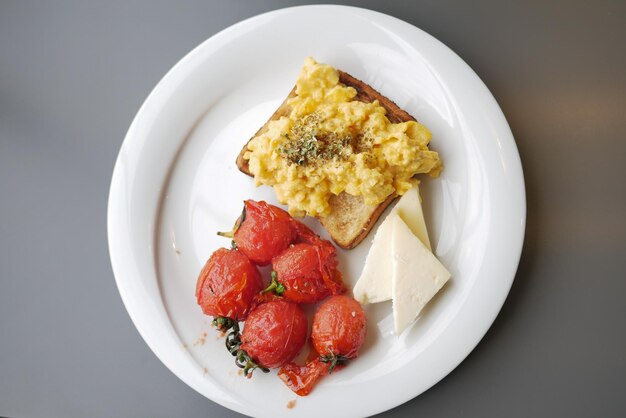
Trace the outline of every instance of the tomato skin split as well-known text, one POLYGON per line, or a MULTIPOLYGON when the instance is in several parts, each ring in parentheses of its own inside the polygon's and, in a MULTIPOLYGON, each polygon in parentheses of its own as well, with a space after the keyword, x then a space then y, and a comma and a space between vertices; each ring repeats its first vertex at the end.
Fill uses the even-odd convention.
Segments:
POLYGON ((236 249, 220 248, 212 254, 200 273, 196 286, 196 294, 197 302, 206 315, 242 320, 246 318, 255 303, 255 299, 263 286, 261 276, 256 266, 241 252, 236 249))
POLYGON ((281 368, 278 373, 278 377, 295 393, 300 396, 306 396, 310 394, 318 380, 322 377, 328 374, 329 366, 321 361, 317 358, 307 363, 304 367, 293 363, 290 363, 281 368))
POLYGON ((296 304, 283 300, 275 300, 260 305, 251 312, 246 320, 241 338, 241 348, 258 364, 267 368, 279 368, 292 360, 300 351, 306 342, 307 332, 307 319, 301 308, 296 304))
POLYGON ((234 234, 233 240, 238 248, 255 264, 263 266, 268 265, 271 261, 272 257, 280 253, 296 240, 297 234, 293 219, 285 210, 262 201, 245 200, 244 205, 244 211, 234 234))
POLYGON ((296 231, 297 238, 296 243, 307 243, 313 245, 318 245, 323 243, 327 244, 332 245, 329 241, 325 240, 320 237, 312 230, 307 226, 303 223, 299 221, 292 218, 293 220, 294 226, 293 226, 296 231))

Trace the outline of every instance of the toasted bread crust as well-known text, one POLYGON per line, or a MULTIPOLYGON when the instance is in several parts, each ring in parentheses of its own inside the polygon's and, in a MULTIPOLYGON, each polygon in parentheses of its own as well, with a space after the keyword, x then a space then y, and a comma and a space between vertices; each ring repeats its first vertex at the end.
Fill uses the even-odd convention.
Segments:
POLYGON ((273 120, 277 120, 284 116, 288 116, 291 112, 291 108, 287 104, 288 100, 296 95, 296 90, 295 85, 285 100, 281 104, 268 120, 243 147, 237 157, 236 164, 239 170, 246 175, 253 176, 251 172, 249 171, 248 160, 242 158, 247 151, 247 146, 251 139, 258 136, 267 131, 269 122, 273 120))
MULTIPOLYGON (((345 249, 351 249, 358 245, 368 234, 384 211, 397 197, 395 193, 386 198, 383 202, 375 206, 365 205, 362 197, 350 195, 344 192, 333 196, 329 199, 331 210, 329 216, 317 218, 328 232, 335 243, 345 249)), ((397 123, 416 120, 412 116, 398 106, 392 101, 362 81, 338 69, 340 83, 355 88, 357 94, 354 99, 360 101, 368 103, 378 100, 380 105, 385 108, 387 117, 392 123, 397 123)), ((291 109, 287 104, 288 99, 296 95, 294 87, 288 96, 270 118, 256 133, 253 138, 265 132, 270 121, 289 115, 291 109)), ((238 156, 236 162, 238 169, 245 174, 252 176, 249 170, 248 161, 243 158, 246 151, 248 143, 245 144, 238 156)))
POLYGON ((334 195, 329 199, 329 203, 332 209, 330 215, 322 218, 318 218, 321 223, 329 233, 336 244, 345 249, 351 249, 358 245, 369 233, 376 223, 378 219, 384 211, 397 197, 395 193, 387 197, 380 205, 370 206, 364 204, 362 197, 351 195, 343 192, 338 195, 334 195))

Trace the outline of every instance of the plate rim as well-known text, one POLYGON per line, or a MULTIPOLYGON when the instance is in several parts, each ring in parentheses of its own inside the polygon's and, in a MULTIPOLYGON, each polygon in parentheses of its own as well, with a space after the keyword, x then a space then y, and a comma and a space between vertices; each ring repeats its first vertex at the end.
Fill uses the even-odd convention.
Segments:
POLYGON ((484 337, 500 312, 507 298, 516 275, 522 253, 526 227, 527 209, 525 182, 521 160, 515 140, 502 110, 492 93, 472 68, 450 48, 436 38, 412 24, 390 15, 366 8, 341 5, 303 5, 276 9, 247 18, 223 29, 203 41, 180 59, 159 81, 141 105, 125 136, 116 159, 109 189, 107 212, 107 233, 109 254, 117 287, 125 307, 135 327, 151 350, 168 369, 189 386, 199 393, 224 407, 248 415, 250 411, 237 402, 228 402, 205 393, 185 376, 181 376, 169 362, 164 359, 155 343, 148 338, 143 327, 134 313, 134 309, 130 304, 123 279, 128 273, 124 272, 124 267, 119 260, 119 226, 113 224, 113 213, 119 205, 119 188, 121 172, 120 161, 122 155, 133 140, 138 121, 148 110, 149 105, 168 79, 172 78, 186 62, 191 60, 208 44, 216 42, 222 37, 256 21, 264 19, 276 14, 294 12, 306 9, 342 10, 351 13, 357 13, 371 17, 389 19, 400 25, 404 25, 428 37, 447 52, 452 54, 475 76, 486 94, 492 99, 507 130, 507 139, 510 153, 509 158, 520 182, 520 189, 516 191, 520 200, 521 222, 518 240, 511 245, 511 258, 515 261, 510 264, 511 277, 507 277, 506 290, 501 296, 501 300, 494 304, 493 314, 489 321, 485 321, 479 331, 474 333, 473 341, 465 341, 466 352, 460 356, 460 360, 451 362, 425 389, 409 393, 401 402, 395 402, 391 405, 381 403, 382 407, 372 410, 370 414, 380 413, 405 403, 431 388, 444 378, 464 361, 484 337))

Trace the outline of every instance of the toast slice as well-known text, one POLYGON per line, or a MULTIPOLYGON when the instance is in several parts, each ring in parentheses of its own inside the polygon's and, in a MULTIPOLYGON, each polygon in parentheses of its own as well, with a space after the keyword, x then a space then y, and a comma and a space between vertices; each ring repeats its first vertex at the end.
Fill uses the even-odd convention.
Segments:
MULTIPOLYGON (((365 205, 363 198, 359 196, 353 196, 344 192, 338 195, 333 195, 329 201, 331 211, 328 216, 318 218, 335 243, 345 249, 351 249, 358 245, 368 234, 384 211, 398 195, 392 193, 388 198, 378 205, 374 206, 365 205)), ((370 103, 377 99, 380 105, 387 111, 386 117, 393 123, 397 123, 416 120, 409 114, 400 108, 392 101, 367 84, 338 69, 339 82, 356 90, 357 94, 353 100, 370 103)), ((289 99, 295 96, 295 86, 288 96, 269 119, 256 133, 253 138, 267 131, 269 122, 290 114, 291 110, 287 103, 289 99)), ((252 177, 247 161, 243 157, 247 149, 247 142, 237 157, 236 164, 240 171, 252 177)))

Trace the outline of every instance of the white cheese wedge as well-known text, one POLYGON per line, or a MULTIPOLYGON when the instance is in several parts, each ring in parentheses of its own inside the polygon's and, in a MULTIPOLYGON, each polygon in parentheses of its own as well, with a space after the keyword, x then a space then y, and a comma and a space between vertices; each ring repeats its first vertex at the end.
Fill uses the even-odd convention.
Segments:
POLYGON ((410 229, 422 242, 431 252, 432 250, 424 218, 418 186, 415 186, 404 194, 396 205, 394 209, 399 215, 401 219, 405 222, 410 229))
POLYGON ((382 302, 391 299, 392 290, 391 286, 392 268, 391 245, 392 233, 390 215, 383 221, 376 232, 370 250, 368 254, 360 277, 353 289, 354 298, 362 304, 382 302))
POLYGON ((418 187, 416 186, 405 193, 388 216, 383 221, 376 232, 362 272, 353 289, 354 298, 362 304, 382 302, 392 299, 392 291, 391 280, 392 276, 391 231, 391 215, 397 212, 410 228, 416 236, 420 238, 426 247, 430 250, 430 243, 423 215, 418 187))
POLYGON ((392 261, 392 278, 391 282, 393 305, 394 331, 398 336, 417 318, 423 308, 450 278, 450 274, 432 253, 413 233, 397 213, 391 213, 390 218, 392 237, 391 243, 392 261))

